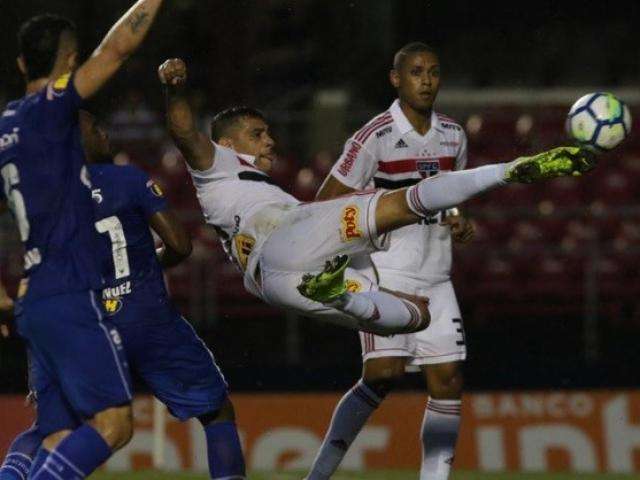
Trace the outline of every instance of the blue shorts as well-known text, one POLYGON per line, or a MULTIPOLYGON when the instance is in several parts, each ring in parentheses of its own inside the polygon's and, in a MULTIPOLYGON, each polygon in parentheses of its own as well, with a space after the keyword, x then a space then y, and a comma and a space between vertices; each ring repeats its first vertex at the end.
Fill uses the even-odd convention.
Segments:
MULTIPOLYGON (((77 422, 91 418, 97 413, 108 408, 124 405, 131 402, 131 383, 128 364, 119 333, 110 319, 104 318, 92 292, 87 291, 58 295, 19 303, 16 321, 20 335, 27 339, 31 362, 31 383, 38 401, 38 423, 44 435, 51 433, 73 418, 77 422)), ((71 425, 66 428, 72 428, 77 425, 71 425)))
POLYGON ((120 332, 131 370, 141 377, 156 397, 166 405, 171 413, 180 420, 196 417, 219 410, 227 398, 228 393, 227 384, 210 351, 191 326, 169 302, 150 306, 133 302, 125 296, 117 313, 110 317, 120 332))

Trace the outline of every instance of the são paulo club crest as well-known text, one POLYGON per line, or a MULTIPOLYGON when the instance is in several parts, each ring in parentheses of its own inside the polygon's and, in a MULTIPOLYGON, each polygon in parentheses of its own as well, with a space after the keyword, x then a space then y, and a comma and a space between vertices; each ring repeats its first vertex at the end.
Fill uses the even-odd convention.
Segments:
POLYGON ((420 174, 422 178, 425 178, 433 176, 439 173, 440 168, 440 164, 438 160, 417 160, 416 165, 416 169, 420 174))

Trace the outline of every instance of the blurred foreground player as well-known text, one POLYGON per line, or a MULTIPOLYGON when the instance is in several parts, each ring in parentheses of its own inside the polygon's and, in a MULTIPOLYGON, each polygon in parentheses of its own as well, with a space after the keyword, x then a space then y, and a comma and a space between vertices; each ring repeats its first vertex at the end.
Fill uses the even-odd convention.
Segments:
POLYGON ((187 162, 206 221, 215 227, 226 242, 228 251, 243 271, 245 288, 266 302, 298 313, 379 335, 416 332, 425 329, 430 321, 425 298, 379 290, 376 284, 356 272, 346 270, 346 256, 368 254, 386 248, 386 233, 416 223, 438 211, 455 206, 485 191, 512 182, 533 182, 565 175, 577 175, 593 167, 593 159, 576 147, 562 147, 530 157, 522 157, 510 163, 491 165, 471 170, 445 173, 422 180, 410 188, 362 192, 323 202, 302 203, 276 186, 267 174, 275 157, 265 118, 256 110, 237 108, 220 113, 212 123, 211 139, 198 131, 191 108, 181 95, 181 87, 186 81, 186 65, 179 59, 165 61, 159 68, 160 81, 166 86, 168 130, 187 162), (348 291, 349 279, 352 285, 357 292, 348 291))
MULTIPOLYGON (((96 227, 104 237, 98 253, 102 261, 102 271, 107 283, 102 295, 105 312, 117 326, 130 368, 148 385, 154 395, 166 404, 173 415, 182 421, 196 417, 205 428, 211 479, 244 479, 244 461, 235 423, 235 414, 227 393, 227 385, 209 350, 171 303, 164 284, 162 269, 177 265, 191 253, 191 244, 188 234, 170 210, 160 188, 143 172, 134 166, 113 166, 107 134, 98 124, 94 116, 85 111, 80 111, 80 123, 85 151, 93 186, 92 194, 96 204, 96 227), (163 242, 163 248, 156 254, 150 226, 163 242)), ((33 427, 16 440, 6 461, 21 461, 30 456, 31 445, 38 432, 33 427)), ((69 422, 64 431, 58 433, 58 439, 64 438, 79 422, 72 411, 67 411, 64 401, 60 398, 56 414, 69 422)), ((40 464, 49 452, 42 448, 35 463, 40 464)))
POLYGON ((25 276, 16 311, 18 332, 25 338, 37 372, 38 424, 45 438, 43 444, 48 448, 60 427, 55 411, 48 410, 61 397, 83 423, 61 442, 33 478, 43 480, 85 478, 130 439, 132 433, 130 381, 128 367, 117 330, 102 314, 94 292, 103 286, 95 254, 99 238, 94 226, 94 212, 89 175, 85 166, 78 123, 78 112, 83 100, 95 94, 116 72, 141 43, 163 0, 140 0, 117 22, 88 60, 77 68, 79 49, 74 25, 67 19, 52 15, 35 16, 20 28, 18 65, 26 81, 26 96, 10 103, 0 118, 0 172, 4 185, 3 194, 16 220, 25 251, 25 276))
MULTIPOLYGON (((422 466, 420 476, 422 480, 445 480, 449 477, 459 430, 463 381, 461 362, 467 358, 462 319, 450 276, 452 258, 450 241, 469 241, 473 235, 472 225, 458 214, 443 211, 391 233, 389 250, 371 255, 380 287, 428 297, 431 316, 430 328, 420 332, 386 337, 360 333, 364 365, 362 378, 341 400, 335 410, 323 444, 308 476, 309 480, 326 480, 335 472, 351 444, 370 416, 402 378, 406 368, 421 371, 428 387, 429 396, 422 425, 422 466)), ((375 117, 352 136, 317 195, 318 200, 326 200, 370 187, 391 188, 414 185, 441 172, 464 169, 467 161, 467 140, 462 127, 449 118, 434 112, 433 107, 440 85, 440 62, 437 52, 426 44, 415 42, 405 46, 396 53, 389 78, 399 97, 387 111, 375 117)))

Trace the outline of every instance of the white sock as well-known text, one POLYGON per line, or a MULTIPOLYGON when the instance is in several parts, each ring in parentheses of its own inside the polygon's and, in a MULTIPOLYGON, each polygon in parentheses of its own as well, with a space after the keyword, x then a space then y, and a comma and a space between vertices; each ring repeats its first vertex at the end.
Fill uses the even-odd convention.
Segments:
POLYGON ((379 335, 388 335, 418 331, 423 323, 419 309, 412 303, 383 291, 371 291, 355 293, 348 292, 327 305, 354 316, 358 321, 361 330, 379 335))
POLYGON ((345 394, 336 407, 328 430, 308 476, 306 480, 322 480, 329 479, 337 469, 352 443, 371 415, 382 401, 361 379, 350 391, 345 394))
POLYGON ((430 216, 439 211, 454 207, 475 196, 498 186, 505 185, 504 177, 505 171, 509 163, 483 166, 473 169, 444 173, 424 179, 407 190, 406 197, 409 208, 419 216, 430 216))
POLYGON ((420 480, 448 480, 454 457, 460 422, 461 400, 437 400, 430 398, 428 401, 422 427, 422 433, 423 455, 420 476, 420 480))

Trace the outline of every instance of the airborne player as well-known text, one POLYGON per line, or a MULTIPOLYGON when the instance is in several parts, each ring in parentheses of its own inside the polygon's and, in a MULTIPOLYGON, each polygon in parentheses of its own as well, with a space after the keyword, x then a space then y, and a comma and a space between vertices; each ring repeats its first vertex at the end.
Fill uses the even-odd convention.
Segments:
POLYGON ((386 234, 404 226, 416 223, 438 211, 455 206, 485 191, 512 182, 533 182, 565 175, 577 175, 593 167, 593 159, 576 147, 561 147, 530 157, 519 158, 509 163, 490 165, 471 170, 446 173, 422 180, 409 188, 363 192, 327 201, 303 204, 276 186, 267 174, 275 157, 267 123, 259 112, 249 109, 230 109, 213 118, 211 138, 197 131, 191 108, 180 93, 187 76, 186 64, 178 59, 165 61, 159 68, 160 81, 166 86, 168 129, 187 162, 206 221, 217 228, 233 258, 243 269, 245 289, 269 303, 300 313, 379 335, 415 332, 425 329, 429 323, 427 300, 421 297, 383 290, 356 272, 348 271, 346 256, 368 254, 386 248, 386 234), (346 291, 349 278, 360 284, 360 292, 346 291))

